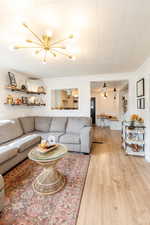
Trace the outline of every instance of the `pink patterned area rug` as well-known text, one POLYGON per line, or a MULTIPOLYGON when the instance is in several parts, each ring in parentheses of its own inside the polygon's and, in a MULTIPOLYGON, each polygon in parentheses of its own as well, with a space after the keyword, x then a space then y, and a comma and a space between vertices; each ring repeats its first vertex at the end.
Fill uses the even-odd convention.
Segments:
POLYGON ((73 153, 68 153, 65 158, 59 161, 57 168, 65 175, 67 179, 67 183, 63 190, 53 195, 48 195, 46 196, 35 193, 32 188, 32 183, 36 176, 41 172, 42 168, 41 166, 27 159, 9 172, 4 176, 6 187, 6 194, 5 207, 0 217, 0 225, 75 225, 78 215, 81 200, 86 177, 90 159, 89 155, 85 155, 73 153))

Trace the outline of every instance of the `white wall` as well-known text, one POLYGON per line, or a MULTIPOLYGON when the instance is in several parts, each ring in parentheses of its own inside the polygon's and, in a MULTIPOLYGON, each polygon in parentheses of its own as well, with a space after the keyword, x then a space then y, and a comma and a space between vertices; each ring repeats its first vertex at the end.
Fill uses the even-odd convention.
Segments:
POLYGON ((47 106, 42 108, 42 110, 38 107, 35 111, 33 108, 34 115, 41 115, 62 116, 90 116, 90 100, 91 94, 90 83, 93 81, 101 81, 122 80, 132 80, 132 77, 134 77, 134 73, 123 73, 121 74, 108 74, 91 76, 71 77, 55 78, 49 79, 45 79, 45 84, 47 87, 47 93, 48 93, 46 98, 47 106), (78 88, 79 90, 79 110, 51 110, 51 90, 57 88, 55 89, 74 88, 78 88))
POLYGON ((136 76, 133 85, 133 93, 132 98, 135 100, 131 103, 133 104, 132 111, 133 109, 133 113, 136 113, 143 118, 144 118, 146 128, 146 132, 145 141, 146 141, 145 146, 145 155, 146 160, 150 162, 150 58, 145 61, 145 63, 135 72, 136 76), (140 109, 142 110, 137 109, 136 94, 136 82, 142 78, 146 79, 145 80, 145 109, 140 109))
MULTIPOLYGON (((13 94, 13 93, 5 88, 9 83, 8 74, 9 69, 0 69, 0 120, 3 119, 9 119, 19 117, 21 116, 32 115, 32 109, 30 107, 20 106, 16 106, 4 105, 4 102, 6 102, 6 98, 8 94, 14 95, 13 94)), ((24 76, 21 74, 17 74, 17 82, 22 82, 24 80, 24 76)), ((22 95, 18 93, 17 96, 22 95)))
POLYGON ((80 78, 73 77, 73 78, 65 77, 67 78, 65 78, 45 79, 45 83, 47 86, 47 105, 45 108, 44 106, 42 112, 40 108, 35 111, 34 109, 34 113, 36 115, 45 115, 64 116, 89 116, 90 114, 90 100, 89 102, 90 96, 90 84, 88 80, 80 78), (54 89, 63 89, 65 88, 78 88, 79 90, 79 110, 51 110, 51 90, 54 89))

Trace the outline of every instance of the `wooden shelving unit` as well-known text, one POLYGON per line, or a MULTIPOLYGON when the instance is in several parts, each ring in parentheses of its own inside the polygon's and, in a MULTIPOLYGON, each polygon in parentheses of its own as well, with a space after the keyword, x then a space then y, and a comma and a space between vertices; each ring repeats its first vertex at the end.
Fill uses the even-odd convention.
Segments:
POLYGON ((140 156, 144 156, 145 154, 145 127, 143 123, 135 123, 134 126, 131 126, 131 122, 129 121, 123 121, 122 126, 122 146, 125 151, 125 152, 127 155, 140 156))
POLYGON ((16 106, 46 106, 46 104, 17 104, 13 103, 13 104, 4 103, 5 105, 16 106))
POLYGON ((29 91, 25 89, 14 88, 12 87, 7 87, 5 88, 14 92, 20 92, 28 94, 33 94, 40 95, 41 94, 46 95, 46 92, 39 92, 29 91))
MULTIPOLYGON (((17 92, 24 93, 26 95, 32 95, 28 97, 22 96, 20 97, 16 96, 16 98, 19 97, 17 98, 22 100, 21 101, 23 100, 20 98, 25 98, 29 99, 29 97, 31 97, 33 95, 46 95, 46 92, 39 92, 29 91, 25 89, 21 89, 16 87, 11 87, 7 86, 6 89, 11 91, 12 92, 17 92)), ((27 100, 27 103, 22 103, 24 102, 20 103, 17 103, 13 102, 12 104, 6 103, 8 102, 4 103, 5 105, 16 106, 46 106, 46 104, 44 103, 37 103, 39 104, 33 103, 29 103, 27 100)))

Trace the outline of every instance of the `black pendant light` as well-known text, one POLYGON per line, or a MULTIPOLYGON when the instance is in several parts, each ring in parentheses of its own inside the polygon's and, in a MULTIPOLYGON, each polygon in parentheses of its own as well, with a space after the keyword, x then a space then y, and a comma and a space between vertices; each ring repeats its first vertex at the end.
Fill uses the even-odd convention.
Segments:
POLYGON ((114 100, 116 100, 116 93, 117 91, 115 87, 113 91, 114 91, 114 100))

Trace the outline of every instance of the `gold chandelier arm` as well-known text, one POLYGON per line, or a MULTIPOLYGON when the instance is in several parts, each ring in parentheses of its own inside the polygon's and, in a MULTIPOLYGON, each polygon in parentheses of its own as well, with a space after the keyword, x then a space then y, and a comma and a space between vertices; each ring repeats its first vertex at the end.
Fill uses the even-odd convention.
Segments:
POLYGON ((67 53, 61 52, 55 49, 53 49, 53 51, 63 55, 67 57, 71 57, 71 55, 67 53))
POLYGON ((38 48, 42 49, 42 47, 38 46, 40 47, 36 46, 38 47, 33 46, 35 47, 31 46, 16 46, 13 48, 17 49, 26 48, 38 48))
POLYGON ((53 46, 50 48, 55 48, 62 49, 66 49, 66 46, 53 46))
POLYGON ((43 44, 39 43, 35 41, 30 40, 26 40, 27 43, 39 45, 39 46, 43 47, 43 44))
POLYGON ((69 39, 69 37, 64 39, 58 40, 56 41, 51 43, 51 46, 53 46, 57 44, 65 41, 69 39))
POLYGON ((33 32, 29 27, 28 25, 24 24, 22 25, 24 26, 37 38, 43 45, 43 42, 38 35, 33 32))

